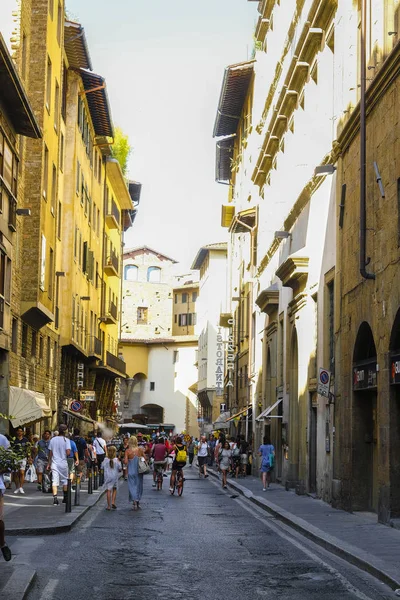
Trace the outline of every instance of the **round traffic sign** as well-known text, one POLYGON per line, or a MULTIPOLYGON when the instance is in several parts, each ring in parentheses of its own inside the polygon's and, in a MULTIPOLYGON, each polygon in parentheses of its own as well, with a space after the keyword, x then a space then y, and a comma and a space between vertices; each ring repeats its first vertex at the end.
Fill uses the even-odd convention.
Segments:
POLYGON ((71 403, 70 408, 72 411, 77 412, 81 411, 83 406, 81 402, 76 400, 71 403))
POLYGON ((326 371, 322 370, 320 373, 320 382, 325 385, 328 384, 329 380, 329 373, 326 371))

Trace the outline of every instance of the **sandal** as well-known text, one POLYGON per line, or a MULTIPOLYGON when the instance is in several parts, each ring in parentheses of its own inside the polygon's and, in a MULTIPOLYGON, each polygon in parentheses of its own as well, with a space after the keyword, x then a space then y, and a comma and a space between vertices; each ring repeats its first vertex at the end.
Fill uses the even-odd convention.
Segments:
POLYGON ((111 511, 111 508, 110 507, 106 507, 107 512, 108 511, 111 511))
POLYGON ((112 509, 117 509, 117 506, 114 504, 112 504, 112 509))

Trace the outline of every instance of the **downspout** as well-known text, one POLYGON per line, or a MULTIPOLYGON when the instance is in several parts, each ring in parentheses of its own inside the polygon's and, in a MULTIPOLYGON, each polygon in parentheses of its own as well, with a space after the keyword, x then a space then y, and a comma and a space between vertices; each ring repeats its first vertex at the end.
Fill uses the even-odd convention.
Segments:
POLYGON ((360 100, 360 233, 359 237, 360 241, 360 254, 359 258, 360 268, 360 273, 364 279, 375 279, 375 274, 366 272, 366 268, 370 261, 366 256, 366 11, 366 0, 361 0, 361 42, 360 46, 361 54, 361 66, 360 89, 361 93, 360 100))

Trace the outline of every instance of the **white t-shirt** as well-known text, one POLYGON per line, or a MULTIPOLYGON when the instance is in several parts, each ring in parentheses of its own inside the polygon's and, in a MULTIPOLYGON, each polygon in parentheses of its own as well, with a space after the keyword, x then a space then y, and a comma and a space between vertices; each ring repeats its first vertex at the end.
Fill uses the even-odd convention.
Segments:
POLYGON ((48 449, 52 451, 53 459, 56 462, 66 460, 67 456, 66 451, 71 449, 70 439, 60 435, 59 436, 53 437, 50 441, 48 449))
POLYGON ((100 437, 96 437, 93 443, 94 446, 96 451, 96 454, 99 455, 105 454, 106 443, 104 439, 100 437))
POLYGON ((208 454, 208 443, 206 442, 202 443, 199 443, 198 450, 198 456, 202 457, 206 457, 208 454))
MULTIPOLYGON (((0 446, 6 449, 8 449, 10 445, 10 443, 8 439, 2 434, 0 434, 0 446)), ((0 491, 5 490, 5 488, 3 476, 4 475, 0 474, 0 491)))

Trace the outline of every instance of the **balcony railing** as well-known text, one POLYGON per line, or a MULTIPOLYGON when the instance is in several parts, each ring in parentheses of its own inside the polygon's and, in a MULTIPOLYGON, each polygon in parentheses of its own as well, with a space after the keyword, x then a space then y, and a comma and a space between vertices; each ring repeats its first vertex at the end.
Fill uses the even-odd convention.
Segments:
POLYGON ((96 356, 101 357, 102 355, 102 343, 101 339, 100 339, 95 336, 90 336, 89 339, 89 355, 92 356, 96 356))
POLYGON ((106 365, 124 374, 126 373, 126 364, 123 360, 107 351, 106 354, 106 365))
POLYGON ((117 320, 118 316, 118 310, 116 304, 115 305, 112 301, 111 303, 110 301, 109 312, 113 318, 117 320))
POLYGON ((115 202, 112 200, 109 204, 108 206, 106 218, 106 222, 109 228, 114 228, 112 229, 118 228, 120 227, 121 217, 120 212, 115 202))
POLYGON ((106 258, 106 259, 104 267, 104 270, 107 275, 113 275, 118 276, 119 272, 119 259, 117 255, 113 252, 106 258))

